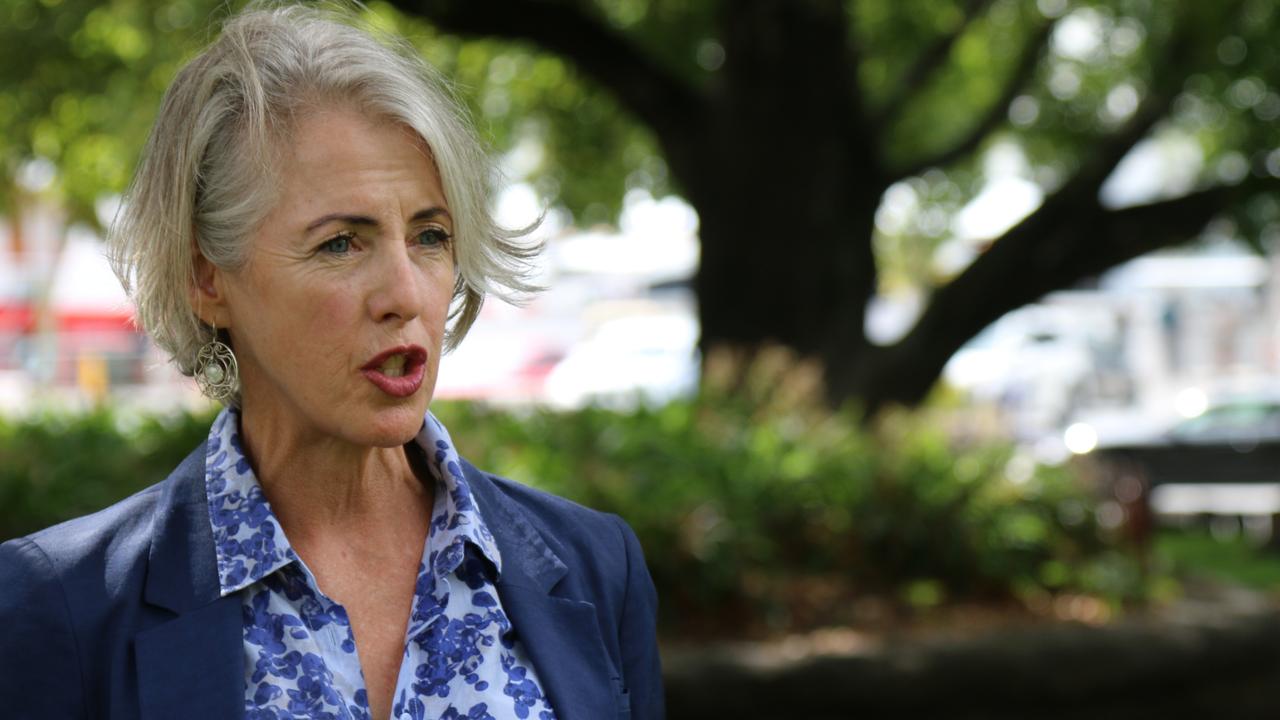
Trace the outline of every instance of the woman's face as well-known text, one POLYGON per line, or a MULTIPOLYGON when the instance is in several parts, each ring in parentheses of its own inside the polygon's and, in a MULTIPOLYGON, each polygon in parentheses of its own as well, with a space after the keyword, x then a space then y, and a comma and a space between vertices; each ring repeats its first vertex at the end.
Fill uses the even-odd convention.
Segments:
POLYGON ((204 265, 202 272, 216 288, 230 335, 240 369, 243 412, 277 430, 368 446, 388 447, 408 442, 418 430, 433 393, 454 279, 452 248, 453 225, 437 173, 425 143, 404 126, 365 117, 351 110, 317 112, 299 119, 292 145, 282 157, 278 202, 251 237, 247 263, 231 274, 204 265))

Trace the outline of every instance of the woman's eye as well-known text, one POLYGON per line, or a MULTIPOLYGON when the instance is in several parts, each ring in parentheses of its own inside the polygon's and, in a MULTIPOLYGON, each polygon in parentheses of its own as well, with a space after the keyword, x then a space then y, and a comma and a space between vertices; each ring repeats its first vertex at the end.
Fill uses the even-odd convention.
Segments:
POLYGON ((326 241, 321 245, 320 249, 325 252, 333 254, 344 254, 350 251, 351 247, 351 235, 343 234, 334 237, 326 241))
POLYGON ((416 238, 419 245, 428 247, 446 244, 452 238, 449 234, 443 230, 438 228, 429 228, 417 234, 416 238))

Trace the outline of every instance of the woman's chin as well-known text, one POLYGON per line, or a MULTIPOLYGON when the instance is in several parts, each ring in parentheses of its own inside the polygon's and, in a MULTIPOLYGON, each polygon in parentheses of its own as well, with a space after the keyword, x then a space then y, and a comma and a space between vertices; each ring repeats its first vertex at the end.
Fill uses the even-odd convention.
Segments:
POLYGON ((373 447, 399 447, 412 440, 421 429, 424 420, 425 410, 419 412, 414 408, 405 407, 383 410, 377 413, 365 427, 361 433, 361 443, 373 447))

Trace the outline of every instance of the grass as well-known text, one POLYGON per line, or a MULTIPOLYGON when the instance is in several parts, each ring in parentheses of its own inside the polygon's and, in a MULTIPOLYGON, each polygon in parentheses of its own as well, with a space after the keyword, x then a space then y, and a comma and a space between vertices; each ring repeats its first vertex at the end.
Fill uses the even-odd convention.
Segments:
POLYGON ((1156 558, 1178 578, 1205 578, 1264 591, 1280 591, 1280 547, 1262 545, 1241 536, 1223 539, 1216 538, 1205 530, 1162 530, 1157 535, 1154 548, 1156 558))

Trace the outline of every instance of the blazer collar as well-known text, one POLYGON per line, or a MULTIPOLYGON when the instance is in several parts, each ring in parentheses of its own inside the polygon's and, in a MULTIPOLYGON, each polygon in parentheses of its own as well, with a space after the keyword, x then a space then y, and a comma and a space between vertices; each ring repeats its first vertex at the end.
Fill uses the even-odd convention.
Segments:
POLYGON ((628 700, 622 694, 622 680, 603 643, 595 606, 590 601, 572 596, 561 582, 570 571, 560 557, 566 554, 554 538, 542 535, 528 520, 525 512, 496 487, 489 477, 464 461, 463 465, 470 487, 503 558, 503 569, 496 586, 504 608, 531 659, 558 718, 562 720, 596 720, 629 714, 628 700))
POLYGON ((568 569, 561 559, 558 544, 554 550, 550 545, 556 541, 544 538, 526 519, 524 511, 496 488, 489 477, 464 460, 462 464, 467 483, 484 519, 494 538, 503 562, 500 583, 533 589, 546 594, 568 573, 568 569))

